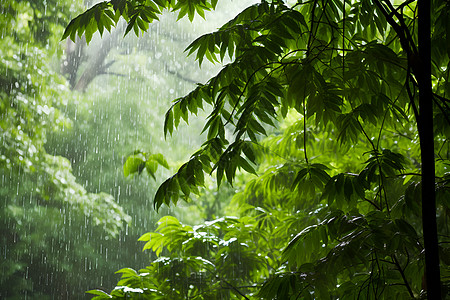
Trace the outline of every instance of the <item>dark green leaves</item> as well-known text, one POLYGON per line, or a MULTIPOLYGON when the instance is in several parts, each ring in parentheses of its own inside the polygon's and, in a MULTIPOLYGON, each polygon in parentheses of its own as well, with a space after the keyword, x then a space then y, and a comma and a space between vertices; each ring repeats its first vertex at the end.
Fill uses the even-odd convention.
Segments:
POLYGON ((327 184, 330 179, 330 177, 326 171, 328 169, 325 165, 321 164, 311 164, 306 167, 299 170, 296 175, 292 185, 292 189, 297 189, 300 197, 314 197, 316 193, 316 189, 320 190, 327 184))
POLYGON ((111 3, 102 2, 95 5, 82 14, 78 16, 71 21, 66 28, 64 33, 61 39, 65 39, 69 36, 72 41, 75 41, 77 35, 81 38, 83 34, 85 34, 87 43, 89 43, 92 37, 94 32, 99 31, 102 36, 105 28, 109 31, 111 30, 111 27, 116 25, 118 21, 120 16, 124 12, 117 11, 113 11, 111 3))
POLYGON ((230 145, 223 153, 214 167, 216 171, 217 183, 219 186, 225 173, 227 181, 232 185, 237 169, 240 168, 249 173, 256 174, 255 170, 251 163, 255 163, 255 156, 253 146, 250 142, 245 142, 236 142, 230 145), (241 155, 242 151, 246 155, 250 162, 241 155))
POLYGON ((371 151, 371 157, 366 161, 367 165, 366 168, 362 171, 360 176, 362 176, 367 179, 368 182, 374 182, 378 180, 378 176, 382 176, 384 177, 398 175, 405 167, 405 163, 404 158, 401 154, 393 152, 387 149, 384 149, 381 154, 377 151, 371 151))
POLYGON ((245 142, 235 142, 226 148, 219 138, 213 138, 205 143, 202 149, 192 156, 190 160, 179 168, 176 174, 169 178, 159 187, 154 200, 154 206, 157 210, 163 204, 170 205, 171 202, 176 204, 179 198, 186 200, 193 194, 199 196, 199 188, 204 186, 205 178, 205 173, 210 174, 216 170, 217 183, 219 187, 225 173, 228 182, 232 185, 237 169, 241 169, 250 173, 257 174, 253 166, 256 158, 251 143, 245 142), (246 154, 247 160, 242 154, 246 154))
POLYGON ((77 35, 81 38, 84 33, 87 43, 89 43, 93 35, 97 30, 102 35, 105 28, 109 31, 114 27, 122 16, 128 24, 125 30, 125 35, 133 30, 138 37, 140 31, 145 32, 149 29, 149 24, 158 19, 158 15, 160 15, 164 9, 169 9, 175 11, 179 11, 178 18, 179 19, 187 15, 191 22, 197 13, 204 18, 204 12, 215 8, 218 0, 187 0, 173 1, 169 0, 147 1, 119 0, 111 0, 98 3, 75 18, 69 23, 61 39, 69 38, 74 41, 77 35))
POLYGON ((199 192, 198 188, 204 186, 204 169, 210 169, 210 160, 208 156, 199 154, 192 157, 187 163, 183 164, 173 176, 168 179, 159 187, 154 199, 154 206, 157 210, 163 204, 169 205, 172 201, 175 205, 180 197, 187 200, 192 192, 198 196, 199 192))
MULTIPOLYGON (((356 275, 354 271, 358 266, 371 265, 371 268, 381 263, 395 266, 400 260, 408 266, 411 251, 420 251, 421 248, 417 241, 417 233, 411 224, 402 219, 391 219, 381 212, 370 213, 365 216, 361 215, 344 214, 339 211, 333 211, 320 223, 306 228, 294 237, 284 251, 282 256, 289 266, 295 266, 295 270, 301 274, 299 278, 286 281, 290 276, 291 272, 280 272, 265 283, 262 292, 272 294, 272 297, 294 293, 293 287, 304 285, 310 287, 311 291, 302 291, 307 295, 314 292, 320 294, 323 289, 328 290, 335 284, 334 275, 330 278, 326 279, 330 274, 336 274, 349 271, 354 281, 361 282, 356 276, 370 276, 364 273, 356 275), (373 253, 383 256, 393 252, 397 254, 390 256, 386 256, 386 260, 374 262, 366 259, 373 253), (274 286, 275 282, 280 286, 289 282, 292 289, 285 291, 274 286)), ((404 270, 392 268, 391 276, 398 278, 404 270)), ((376 282, 368 281, 368 285, 377 285, 376 282)), ((364 289, 364 284, 359 288, 364 289)), ((420 280, 413 283, 418 284, 420 280)), ((386 276, 381 274, 377 276, 386 276)))
POLYGON ((165 116, 164 129, 164 134, 166 137, 168 133, 172 134, 173 130, 178 126, 181 119, 183 119, 187 124, 189 117, 189 113, 196 114, 199 110, 203 110, 204 102, 208 104, 212 103, 211 99, 210 94, 209 86, 199 84, 196 89, 191 92, 187 95, 181 98, 174 100, 174 104, 172 106, 167 112, 165 116))

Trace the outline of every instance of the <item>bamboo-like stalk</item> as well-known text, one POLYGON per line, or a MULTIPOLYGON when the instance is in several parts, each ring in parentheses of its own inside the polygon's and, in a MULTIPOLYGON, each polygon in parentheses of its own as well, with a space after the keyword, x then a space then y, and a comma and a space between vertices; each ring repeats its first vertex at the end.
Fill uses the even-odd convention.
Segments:
POLYGON ((422 217, 425 253, 426 277, 427 299, 442 299, 440 283, 439 255, 437 231, 436 216, 435 177, 434 143, 433 122, 433 109, 431 77, 431 33, 430 0, 418 0, 418 28, 419 70, 417 77, 419 88, 419 117, 418 128, 420 140, 422 172, 422 217))

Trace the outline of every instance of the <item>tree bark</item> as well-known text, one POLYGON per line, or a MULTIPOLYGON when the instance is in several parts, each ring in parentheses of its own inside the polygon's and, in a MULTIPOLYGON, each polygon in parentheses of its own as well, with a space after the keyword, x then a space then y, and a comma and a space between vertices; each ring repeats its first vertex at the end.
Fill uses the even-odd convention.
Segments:
POLYGON ((425 253, 426 276, 427 296, 428 299, 442 299, 440 283, 439 254, 437 231, 436 216, 435 177, 434 143, 433 122, 433 114, 431 74, 431 33, 430 4, 430 0, 418 0, 418 37, 419 59, 419 72, 416 73, 419 87, 419 113, 418 128, 420 141, 422 172, 422 217, 425 253))

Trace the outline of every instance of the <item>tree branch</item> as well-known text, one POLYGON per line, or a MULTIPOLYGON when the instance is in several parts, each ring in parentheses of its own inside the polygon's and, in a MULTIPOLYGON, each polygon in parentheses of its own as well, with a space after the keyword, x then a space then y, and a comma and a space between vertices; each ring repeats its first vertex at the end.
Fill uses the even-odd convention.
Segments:
POLYGON ((250 300, 249 298, 244 295, 246 294, 244 294, 235 287, 232 285, 227 281, 223 279, 222 280, 223 282, 227 284, 230 288, 244 298, 244 299, 249 300, 250 300))
MULTIPOLYGON (((400 273, 402 277, 404 284, 406 287, 411 298, 412 299, 414 298, 414 294, 412 290, 410 285, 409 284, 405 275, 404 270, 400 265, 395 255, 391 255, 393 256, 391 257, 396 267, 396 268, 400 273)), ((407 267, 406 265, 405 268, 407 267)))

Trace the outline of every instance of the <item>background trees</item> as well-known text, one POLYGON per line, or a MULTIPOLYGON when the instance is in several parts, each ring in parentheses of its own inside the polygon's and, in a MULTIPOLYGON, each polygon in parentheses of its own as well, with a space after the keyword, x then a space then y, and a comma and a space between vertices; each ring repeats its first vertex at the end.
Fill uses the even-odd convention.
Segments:
MULTIPOLYGON (((164 133, 172 134, 182 120, 187 121, 192 113, 208 108, 211 112, 205 125, 206 141, 175 174, 160 185, 153 204, 158 208, 201 193, 199 188, 205 185, 205 174, 213 174, 218 185, 225 181, 238 186, 245 184, 234 197, 229 209, 236 217, 227 217, 196 226, 188 226, 171 217, 162 218, 155 232, 144 234, 140 240, 159 257, 143 270, 121 269, 122 279, 110 294, 117 297, 148 295, 153 298, 203 298, 232 297, 280 299, 315 298, 417 298, 425 296, 429 289, 439 295, 439 283, 432 288, 424 275, 424 251, 421 218, 422 213, 420 147, 417 125, 423 118, 419 101, 422 50, 417 53, 417 3, 410 1, 396 3, 372 1, 319 1, 299 2, 263 1, 246 9, 215 32, 200 37, 187 48, 201 63, 205 58, 213 62, 222 62, 227 55, 231 59, 218 74, 183 97, 177 99, 166 114, 164 133), (257 178, 240 174, 240 170, 258 174, 257 178)), ((448 52, 446 47, 448 6, 440 1, 433 1, 431 21, 432 82, 436 179, 437 220, 443 292, 448 292, 448 184, 448 52)), ((216 6, 217 1, 114 1, 99 4, 71 22, 66 30, 65 37, 85 34, 88 41, 96 29, 102 32, 123 17, 128 22, 125 32, 146 30, 162 9, 172 9, 190 18, 216 6)), ((141 162, 125 171, 138 173, 147 166, 146 158, 141 156, 141 162)), ((103 291, 92 291, 100 297, 110 297, 103 291)))
MULTIPOLYGON (((153 194, 159 184, 144 177, 125 178, 123 168, 126 158, 137 149, 154 153, 171 150, 166 157, 170 166, 175 166, 201 143, 201 138, 179 139, 174 135, 174 143, 166 143, 158 133, 162 131, 166 99, 185 93, 191 86, 190 77, 208 76, 213 68, 193 69, 194 58, 189 62, 180 55, 194 29, 180 22, 167 28, 163 24, 175 22, 169 16, 144 37, 138 38, 130 36, 123 40, 121 30, 111 35, 108 55, 101 57, 102 68, 87 68, 104 52, 105 40, 94 39, 88 47, 83 43, 76 44, 84 49, 80 52, 70 52, 65 41, 60 42, 64 27, 75 14, 82 11, 83 3, 49 1, 40 3, 25 1, 3 1, 0 8, 1 15, 0 30, 2 35, 0 68, 1 94, 0 148, 1 192, 0 220, 2 253, 0 283, 0 297, 10 299, 85 298, 84 291, 95 288, 111 289, 120 277, 113 273, 124 265, 145 266, 151 254, 141 252, 142 246, 137 240, 144 230, 156 229, 154 223, 162 216, 148 210, 153 194), (74 87, 84 74, 89 74, 90 80, 85 82, 83 90, 74 87), (142 86, 144 80, 150 85, 142 86)), ((169 211, 182 219, 200 220, 205 213, 211 218, 218 213, 212 208, 206 213, 192 206, 188 215, 185 211, 169 211)), ((191 129, 180 130, 180 136, 188 136, 189 131, 201 132, 201 127, 193 121, 191 129)), ((204 197, 203 201, 212 207, 221 206, 213 198, 204 197)), ((161 179, 171 173, 160 169, 157 174, 161 179)), ((160 214, 169 213, 165 208, 160 214)))
POLYGON ((114 201, 112 196, 102 193, 91 193, 75 181, 69 161, 65 158, 49 154, 47 140, 51 132, 70 129, 72 122, 64 114, 63 110, 71 98, 66 82, 56 73, 54 65, 62 53, 57 46, 64 25, 81 7, 77 2, 59 3, 55 1, 41 2, 19 1, 2 1, 1 8, 2 17, 0 21, 2 40, 0 47, 1 56, 0 95, 1 99, 0 144, 1 204, 0 212, 1 244, 2 254, 0 284, 1 297, 11 299, 24 297, 42 299, 50 295, 59 298, 69 297, 74 291, 87 287, 84 274, 101 255, 97 255, 97 248, 88 242, 84 244, 77 244, 78 237, 100 236, 115 237, 129 217, 114 201))

